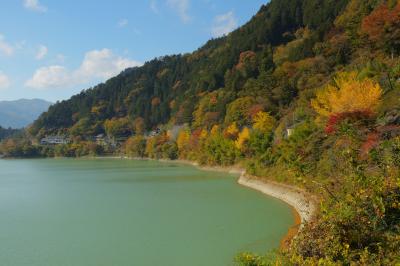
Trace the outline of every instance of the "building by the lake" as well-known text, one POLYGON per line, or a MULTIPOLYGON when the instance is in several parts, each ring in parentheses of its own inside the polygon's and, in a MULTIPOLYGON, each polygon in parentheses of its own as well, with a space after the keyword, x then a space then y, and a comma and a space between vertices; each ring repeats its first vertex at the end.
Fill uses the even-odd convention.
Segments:
POLYGON ((63 136, 46 136, 46 137, 41 139, 40 144, 43 145, 56 145, 67 144, 71 141, 69 139, 63 136))

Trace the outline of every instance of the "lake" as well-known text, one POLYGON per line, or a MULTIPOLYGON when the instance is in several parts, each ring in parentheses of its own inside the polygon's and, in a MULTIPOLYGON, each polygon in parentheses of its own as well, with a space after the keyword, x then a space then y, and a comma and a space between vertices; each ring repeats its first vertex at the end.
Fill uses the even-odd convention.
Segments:
POLYGON ((224 173, 202 171, 194 167, 172 163, 115 159, 42 159, 38 160, 0 160, 0 265, 59 266, 101 266, 121 265, 204 266, 233 265, 233 259, 238 252, 249 251, 262 253, 279 247, 280 241, 295 221, 290 207, 280 201, 257 192, 240 186, 236 182, 238 176, 224 173))

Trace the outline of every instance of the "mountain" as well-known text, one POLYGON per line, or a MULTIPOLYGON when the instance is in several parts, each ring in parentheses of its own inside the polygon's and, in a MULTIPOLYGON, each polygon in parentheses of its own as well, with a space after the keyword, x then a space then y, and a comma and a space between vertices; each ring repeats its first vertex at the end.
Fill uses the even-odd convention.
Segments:
POLYGON ((21 100, 9 101, 0 101, 0 126, 4 128, 9 128, 7 127, 16 128, 21 128, 25 127, 33 122, 38 118, 40 114, 47 110, 52 103, 39 99, 19 99, 21 100))
MULTIPOLYGON (((128 69, 105 83, 84 91, 68 100, 54 105, 35 122, 34 131, 38 132, 65 131, 78 123, 85 124, 84 134, 94 135, 104 133, 103 122, 110 118, 129 116, 133 121, 136 117, 144 119, 147 130, 168 122, 180 124, 194 120, 193 113, 202 96, 210 92, 223 88, 223 100, 215 112, 214 121, 218 122, 223 120, 225 112, 225 105, 241 95, 245 95, 251 93, 244 86, 247 80, 256 78, 259 74, 259 66, 267 72, 274 69, 273 48, 297 39, 296 30, 303 28, 311 29, 300 41, 299 46, 291 55, 290 60, 297 60, 314 55, 313 47, 315 43, 321 41, 336 17, 346 6, 348 0, 331 1, 327 0, 280 0, 271 2, 263 7, 249 22, 227 36, 209 41, 201 48, 190 54, 166 56, 154 59, 140 67, 128 69), (248 60, 253 66, 243 66, 247 69, 237 69, 248 60)), ((281 107, 287 106, 299 91, 291 84, 280 84, 275 88, 270 90, 263 86, 262 91, 252 92, 260 95, 271 95, 267 110, 278 114, 281 107)))

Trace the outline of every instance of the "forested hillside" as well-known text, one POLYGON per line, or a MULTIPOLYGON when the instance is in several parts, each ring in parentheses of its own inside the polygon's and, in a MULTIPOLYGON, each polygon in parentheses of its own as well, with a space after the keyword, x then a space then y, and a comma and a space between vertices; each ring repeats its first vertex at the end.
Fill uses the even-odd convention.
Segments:
POLYGON ((197 51, 191 54, 168 56, 155 59, 138 68, 129 69, 106 82, 53 106, 35 123, 33 132, 65 131, 75 125, 83 128, 77 133, 95 134, 104 132, 103 122, 107 119, 128 117, 132 121, 138 118, 143 118, 147 129, 170 122, 175 124, 190 123, 196 119, 193 113, 200 100, 212 92, 218 91, 220 97, 218 106, 201 125, 210 126, 214 123, 223 123, 227 104, 239 97, 251 95, 264 98, 255 100, 266 107, 268 111, 278 114, 296 97, 300 88, 292 82, 270 75, 276 67, 273 58, 273 50, 279 45, 291 42, 297 47, 288 55, 290 61, 295 61, 316 55, 313 49, 314 44, 322 40, 336 16, 346 6, 347 0, 334 1, 304 0, 285 0, 283 1, 273 1, 261 9, 250 22, 228 36, 210 41, 197 51))
POLYGON ((288 250, 280 251, 270 256, 259 256, 247 253, 237 256, 238 265, 249 265, 395 265, 400 262, 400 18, 400 0, 273 0, 267 4, 246 24, 225 37, 211 40, 194 53, 161 57, 148 62, 142 67, 129 69, 104 83, 54 105, 35 122, 22 140, 10 140, 3 142, 1 149, 5 156, 79 156, 107 153, 116 153, 136 157, 187 159, 210 165, 230 165, 239 164, 252 174, 305 188, 321 200, 319 215, 292 242, 288 250), (47 135, 58 135, 68 137, 72 143, 56 146, 42 146, 37 144, 39 139, 47 135), (107 135, 108 143, 93 140, 99 134, 107 135))
POLYGON ((22 133, 22 130, 8 128, 4 128, 0 126, 0 141, 4 139, 6 139, 10 137, 15 136, 20 133, 22 133))

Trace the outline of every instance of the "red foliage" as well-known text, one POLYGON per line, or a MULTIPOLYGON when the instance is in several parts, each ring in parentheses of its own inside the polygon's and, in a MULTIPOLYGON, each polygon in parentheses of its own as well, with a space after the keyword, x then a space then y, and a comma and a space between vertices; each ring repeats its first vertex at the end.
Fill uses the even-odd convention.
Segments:
POLYGON ((397 45, 400 41, 400 2, 392 9, 390 9, 387 4, 383 4, 373 11, 369 16, 365 17, 362 23, 362 31, 366 33, 371 41, 383 44, 389 44, 386 42, 392 42, 392 45, 397 45))
POLYGON ((213 125, 218 124, 218 122, 220 118, 220 112, 207 112, 205 115, 204 121, 204 125, 208 126, 212 126, 213 125))
POLYGON ((190 147, 195 148, 198 146, 200 138, 202 133, 202 129, 200 128, 195 130, 194 130, 191 135, 189 142, 190 147))
POLYGON ((366 155, 374 148, 379 144, 380 136, 377 132, 373 132, 373 133, 368 134, 366 141, 362 144, 361 149, 360 151, 362 156, 364 156, 366 155))
POLYGON ((359 121, 369 119, 373 116, 373 112, 372 112, 368 110, 362 110, 364 111, 345 112, 331 115, 329 118, 325 128, 325 132, 328 134, 332 134, 336 132, 337 128, 338 125, 342 122, 346 120, 353 121, 359 121))
POLYGON ((239 59, 239 63, 236 65, 236 69, 240 70, 245 66, 250 63, 254 63, 256 60, 256 53, 252 51, 246 51, 241 53, 239 59))
POLYGON ((264 106, 261 104, 258 104, 251 106, 248 111, 248 118, 249 116, 252 120, 256 114, 262 111, 264 111, 264 106))

